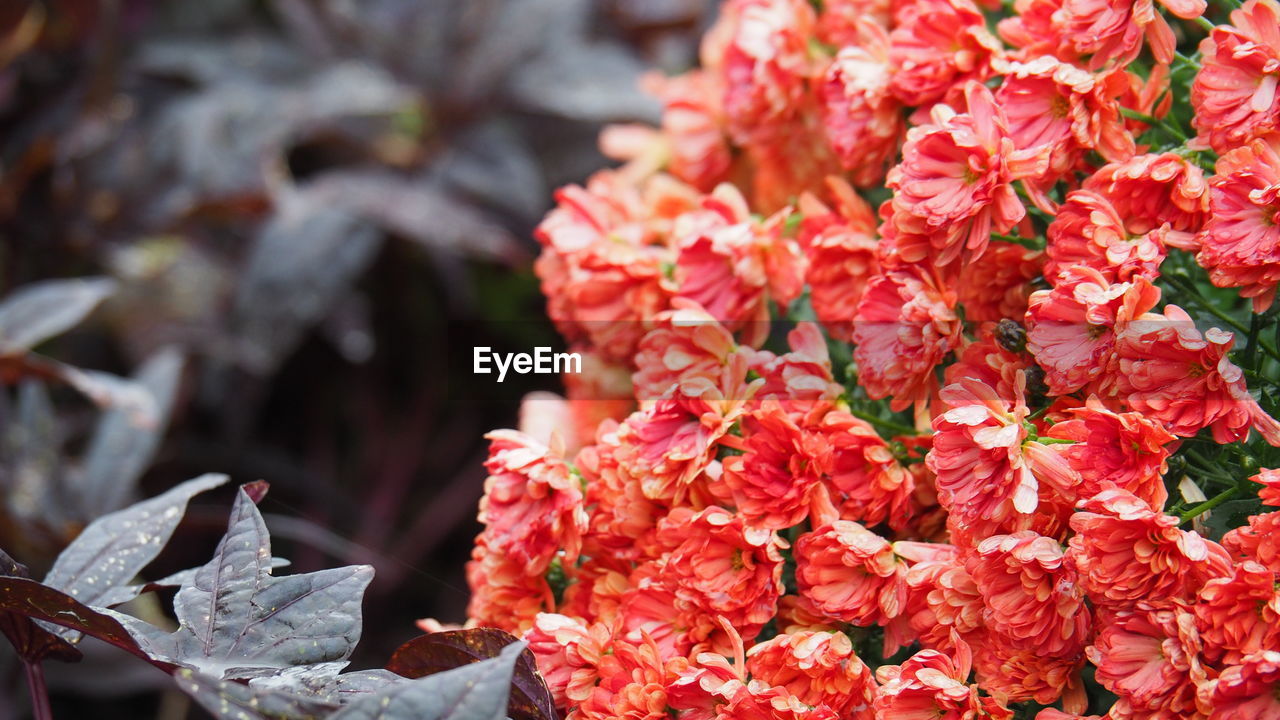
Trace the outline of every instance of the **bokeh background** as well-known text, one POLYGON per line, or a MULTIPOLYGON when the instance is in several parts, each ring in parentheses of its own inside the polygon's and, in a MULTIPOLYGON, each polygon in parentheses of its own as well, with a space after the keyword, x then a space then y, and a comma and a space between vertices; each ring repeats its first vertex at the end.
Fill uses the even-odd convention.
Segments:
MULTIPOLYGON (((352 667, 378 667, 396 646, 416 634, 415 618, 462 621, 467 597, 463 568, 476 531, 475 512, 484 477, 485 431, 515 425, 520 397, 534 389, 557 389, 547 375, 478 382, 454 350, 478 344, 518 348, 557 344, 529 265, 538 248, 530 233, 551 202, 553 189, 605 164, 595 140, 604 123, 655 120, 658 107, 637 85, 645 70, 681 71, 692 65, 713 4, 706 0, 3 0, 0 4, 0 298, 33 281, 102 275, 118 281, 116 293, 76 329, 37 348, 42 354, 73 365, 139 378, 158 392, 163 420, 150 437, 66 387, 0 371, 0 546, 41 576, 58 552, 92 517, 207 471, 227 472, 236 483, 265 478, 273 487, 263 506, 276 548, 299 572, 352 563, 374 564, 377 575, 366 597, 364 637, 352 667), (99 446, 114 431, 133 438, 128 457, 99 446)), ((57 718, 192 718, 204 716, 168 687, 167 677, 110 649, 88 647, 81 666, 47 665, 57 718)), ((152 569, 152 577, 203 563, 224 531, 230 488, 197 499, 171 545, 152 569)), ((0 654, 0 720, 26 717, 25 684, 7 646, 0 654)), ((139 612, 159 613, 170 598, 163 592, 139 612)))

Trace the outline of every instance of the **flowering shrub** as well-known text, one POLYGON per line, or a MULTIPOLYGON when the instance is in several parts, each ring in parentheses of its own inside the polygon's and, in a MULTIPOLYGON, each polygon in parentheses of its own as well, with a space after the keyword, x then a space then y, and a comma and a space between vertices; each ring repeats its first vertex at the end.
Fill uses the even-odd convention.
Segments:
POLYGON ((610 127, 601 147, 623 163, 557 192, 557 205, 540 226, 537 268, 551 316, 587 371, 567 378, 567 398, 526 401, 523 432, 495 432, 471 569, 470 623, 524 635, 560 707, 571 718, 1086 718, 1280 718, 1280 472, 1280 423, 1280 338, 1273 301, 1280 278, 1280 5, 1275 0, 1205 1, 728 0, 703 42, 700 69, 648 82, 666 107, 659 127, 610 127))

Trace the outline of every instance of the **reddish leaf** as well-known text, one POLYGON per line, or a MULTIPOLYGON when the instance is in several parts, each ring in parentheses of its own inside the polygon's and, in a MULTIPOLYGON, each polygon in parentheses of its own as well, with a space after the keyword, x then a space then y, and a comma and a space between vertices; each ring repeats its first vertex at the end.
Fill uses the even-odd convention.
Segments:
MULTIPOLYGON (((387 665, 388 670, 409 678, 419 678, 499 656, 505 646, 518 641, 515 637, 501 630, 489 627, 426 634, 409 641, 396 650, 387 665)), ((538 673, 533 654, 526 648, 521 654, 514 671, 508 713, 513 720, 558 720, 554 702, 544 681, 538 673)))

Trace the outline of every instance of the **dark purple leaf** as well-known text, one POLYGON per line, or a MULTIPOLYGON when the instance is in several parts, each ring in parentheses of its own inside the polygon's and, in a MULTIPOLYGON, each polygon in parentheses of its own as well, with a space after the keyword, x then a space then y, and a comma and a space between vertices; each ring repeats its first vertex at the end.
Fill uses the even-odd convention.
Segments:
POLYGON ((211 678, 186 669, 179 669, 174 676, 178 687, 194 699, 218 720, 308 720, 328 717, 339 708, 336 704, 321 699, 296 695, 283 690, 258 688, 238 683, 211 678))
POLYGON ((240 343, 240 358, 246 368, 260 375, 270 374, 302 338, 305 331, 322 319, 375 257, 381 238, 374 228, 351 212, 323 201, 313 193, 289 193, 282 196, 276 213, 265 225, 256 240, 235 299, 231 323, 240 343))
POLYGON ((99 605, 104 595, 131 580, 159 554, 184 515, 188 501, 196 495, 223 484, 228 480, 225 475, 208 474, 186 482, 161 495, 95 520, 63 551, 46 577, 45 584, 68 594, 87 605, 99 605))
POLYGON ((0 355, 10 355, 24 352, 80 323, 94 308, 115 291, 116 283, 108 278, 83 278, 79 279, 42 281, 21 287, 0 303, 0 355))
POLYGON ((149 426, 139 426, 133 423, 128 413, 120 409, 108 410, 99 421, 87 453, 75 496, 79 499, 82 516, 91 518, 123 507, 128 501, 138 480, 151 462, 166 427, 183 365, 183 356, 175 350, 165 350, 150 358, 132 379, 148 391, 153 399, 155 408, 154 423, 149 426))
POLYGON ((516 665, 526 646, 520 641, 502 649, 497 656, 404 683, 394 685, 380 693, 353 702, 331 717, 335 720, 502 720, 507 717, 508 698, 516 665))
MULTIPOLYGON (((506 647, 519 641, 513 636, 495 628, 477 628, 425 634, 409 641, 396 650, 386 668, 404 677, 415 678, 428 676, 470 663, 478 662, 499 656, 506 647)), ((557 715, 551 695, 542 677, 538 674, 535 659, 527 649, 520 656, 514 670, 508 715, 515 720, 556 720, 557 715)))
POLYGON ((69 595, 27 578, 0 577, 0 610, 71 629, 96 638, 129 652, 167 671, 172 671, 175 665, 151 656, 142 646, 150 639, 143 624, 110 611, 100 612, 81 603, 69 595), (126 629, 122 621, 130 623, 133 630, 126 629))
MULTIPOLYGON (((66 662, 77 662, 81 656, 80 651, 61 638, 36 624, 27 616, 14 612, 0 611, 0 633, 4 634, 20 656, 29 662, 39 662, 48 657, 66 662)), ((9 578, 29 578, 28 568, 14 560, 6 553, 0 549, 0 579, 9 578)))
POLYGON ((157 641, 154 650, 173 663, 224 679, 258 676, 289 667, 347 660, 361 634, 361 598, 374 573, 370 566, 353 566, 283 577, 271 577, 270 541, 264 522, 250 495, 243 488, 238 494, 227 533, 209 563, 197 570, 192 580, 180 589, 173 604, 180 626, 176 632, 157 641))

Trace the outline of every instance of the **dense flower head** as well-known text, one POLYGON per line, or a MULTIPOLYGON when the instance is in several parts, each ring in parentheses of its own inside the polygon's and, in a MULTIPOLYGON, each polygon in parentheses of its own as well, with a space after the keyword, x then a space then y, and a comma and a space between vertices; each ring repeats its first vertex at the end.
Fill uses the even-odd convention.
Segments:
POLYGON ((1220 545, 1193 532, 1180 529, 1178 519, 1154 510, 1142 499, 1124 490, 1110 488, 1085 501, 1080 512, 1071 519, 1071 527, 1077 534, 1071 538, 1068 554, 1079 574, 1079 583, 1095 605, 1120 606, 1141 600, 1153 603, 1166 603, 1176 600, 1190 600, 1201 585, 1209 580, 1230 575, 1231 561, 1220 545))
POLYGON ((819 611, 852 624, 865 626, 895 618, 902 613, 906 589, 902 574, 905 570, 896 557, 889 542, 854 521, 837 520, 801 536, 795 543, 796 578, 801 594, 819 611))
POLYGON ((856 654, 848 635, 840 632, 816 631, 800 631, 792 633, 783 633, 752 647, 746 655, 746 667, 752 678, 772 686, 784 688, 795 698, 808 706, 826 706, 843 718, 871 719, 870 706, 875 696, 875 683, 870 669, 856 654))
POLYGON ((1272 305, 1280 280, 1280 223, 1277 219, 1280 208, 1280 134, 1228 152, 1217 163, 1217 174, 1210 179, 1210 201, 1212 212, 1199 237, 1197 260, 1209 273, 1210 280, 1219 287, 1240 287, 1242 296, 1252 298, 1254 312, 1263 312, 1272 305))
POLYGON ((1217 26, 1201 43, 1202 66, 1191 88, 1191 102, 1196 111, 1192 121, 1203 140, 1220 153, 1225 153, 1254 139, 1280 130, 1280 95, 1276 92, 1280 78, 1280 7, 1276 0, 1249 0, 1231 14, 1231 24, 1217 26))
POLYGON ((1035 714, 1041 720, 1262 720, 1280 716, 1280 472, 1273 470, 1279 441, 1275 295, 1280 277, 1280 4, 1249 0, 1234 11, 1199 0, 726 0, 702 41, 699 68, 642 81, 661 102, 656 128, 633 124, 603 130, 600 151, 620 165, 562 189, 535 234, 542 250, 535 266, 551 319, 585 368, 565 377, 564 397, 539 392, 522 405, 520 430, 494 433, 477 541, 468 568, 468 626, 490 625, 524 636, 566 720, 630 718, 637 720, 1003 720, 1035 714))

